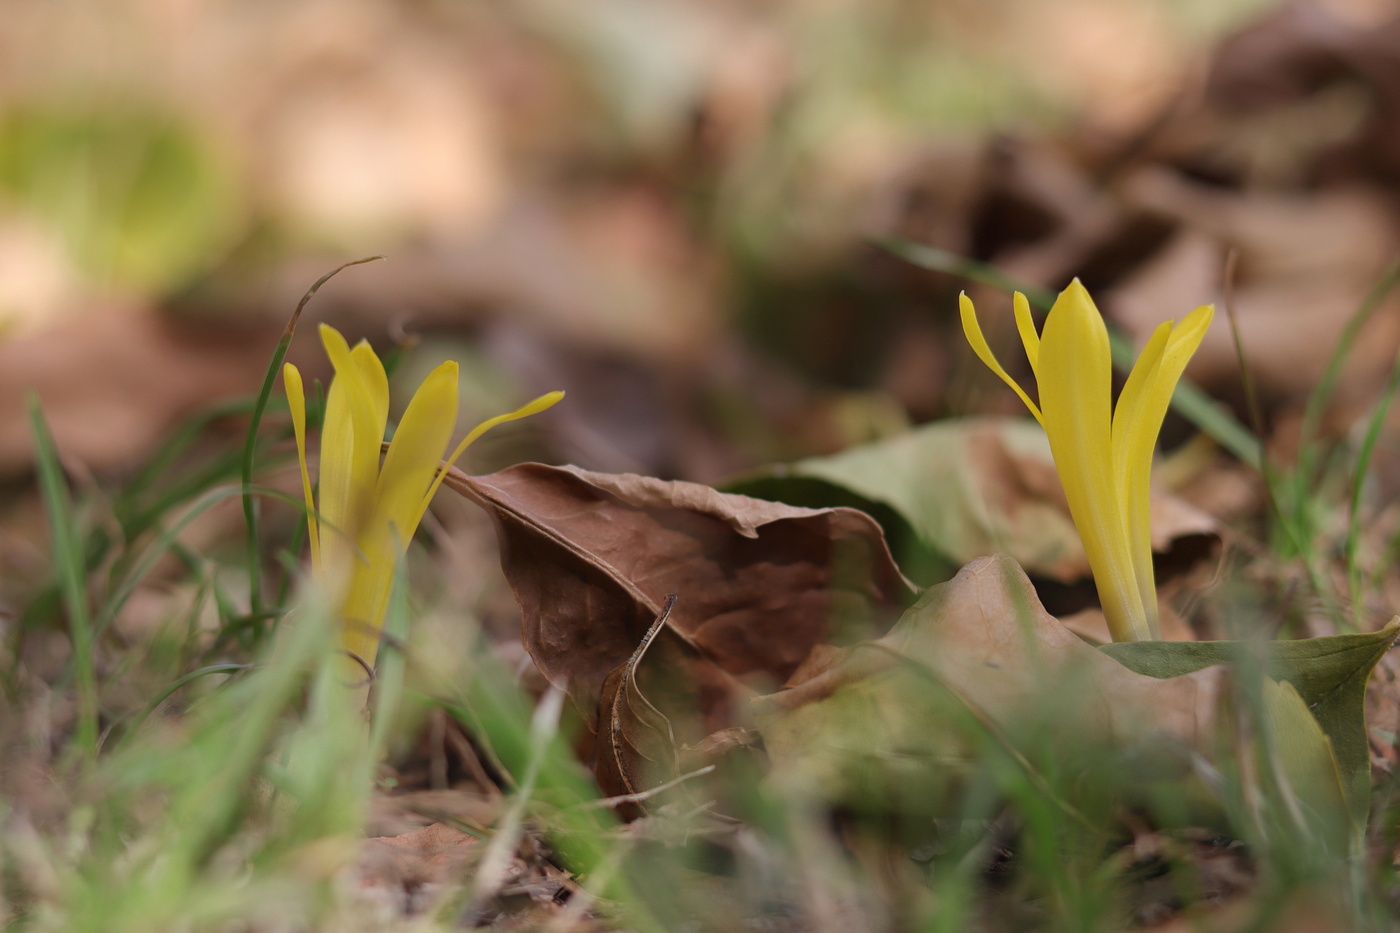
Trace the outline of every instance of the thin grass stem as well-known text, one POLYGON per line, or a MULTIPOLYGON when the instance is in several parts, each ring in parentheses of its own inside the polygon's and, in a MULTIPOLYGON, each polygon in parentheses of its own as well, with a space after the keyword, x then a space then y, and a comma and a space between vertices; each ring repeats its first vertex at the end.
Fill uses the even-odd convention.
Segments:
POLYGON ((1353 471, 1345 555, 1350 598, 1352 605, 1352 630, 1360 630, 1363 603, 1362 584, 1362 573, 1359 563, 1361 528, 1361 509, 1365 478, 1388 411, 1400 387, 1400 354, 1397 354, 1385 389, 1372 412, 1353 471))
POLYGON ((31 392, 26 403, 36 448, 36 466, 50 531, 55 573, 59 578, 68 624, 72 655, 72 675, 77 696, 76 746, 89 761, 96 756, 98 745, 100 710, 95 670, 94 641, 86 589, 86 564, 82 540, 74 521, 72 502, 54 441, 37 396, 31 392))

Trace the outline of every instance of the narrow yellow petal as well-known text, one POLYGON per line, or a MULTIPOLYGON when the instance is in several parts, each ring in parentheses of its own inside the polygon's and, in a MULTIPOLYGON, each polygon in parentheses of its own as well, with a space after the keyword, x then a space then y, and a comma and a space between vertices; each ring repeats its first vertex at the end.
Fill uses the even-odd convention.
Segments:
POLYGON ((350 388, 345 380, 333 377, 326 393, 326 403, 320 439, 320 456, 318 464, 321 570, 326 576, 347 573, 353 547, 351 539, 352 487, 352 467, 355 432, 351 411, 350 388))
POLYGON ((1116 640, 1139 640, 1150 636, 1135 575, 1113 467, 1110 345, 1103 318, 1077 279, 1059 295, 1046 321, 1040 344, 1039 389, 1045 429, 1074 523, 1083 541, 1110 630, 1116 640))
POLYGON ((1016 323, 1021 338, 1033 373, 1038 377, 1039 344, 1040 340, 1030 310, 1027 298, 1024 294, 1018 291, 1013 294, 1013 306, 1016 323))
POLYGON ((365 354, 373 355, 366 344, 364 351, 356 347, 357 359, 340 333, 323 323, 319 329, 323 344, 335 370, 335 376, 328 394, 327 420, 329 429, 332 401, 338 402, 337 430, 322 432, 322 498, 326 508, 335 507, 335 513, 323 512, 323 517, 353 538, 358 527, 367 520, 371 511, 379 471, 380 449, 384 434, 387 405, 382 405, 366 376, 365 354), (326 470, 329 464, 335 471, 337 501, 333 503, 326 488, 326 470))
POLYGON ((320 553, 315 501, 308 466, 306 435, 306 416, 304 386, 299 370, 292 363, 285 363, 282 370, 284 386, 292 419, 297 450, 302 488, 307 514, 308 536, 313 572, 320 572, 320 553))
POLYGON ((449 360, 441 364, 428 375, 415 393, 403 415, 387 452, 378 488, 379 517, 397 526, 405 548, 420 519, 422 499, 432 484, 456 425, 458 401, 458 364, 449 360))
MULTIPOLYGON (((1202 305, 1192 311, 1173 330, 1172 337, 1164 357, 1164 371, 1171 373, 1170 380, 1174 388, 1201 342, 1213 319, 1214 305, 1202 305)), ((1170 396, 1165 404, 1169 404, 1170 396)))
POLYGON ((458 366, 450 360, 437 367, 428 375, 413 396, 398 425, 376 482, 373 515, 362 527, 356 539, 362 561, 357 567, 344 603, 343 645, 373 666, 378 647, 378 635, 388 603, 398 558, 409 545, 421 516, 420 503, 433 478, 455 427, 458 398, 458 366))
MULTIPOLYGON (((382 362, 367 341, 361 340, 350 352, 350 358, 357 368, 371 404, 370 410, 373 414, 374 422, 382 426, 387 425, 390 402, 388 378, 382 362)), ((383 432, 382 427, 378 434, 382 440, 383 432)))
POLYGON ((455 464, 468 447, 488 431, 501 424, 520 419, 539 413, 551 407, 565 397, 564 391, 555 390, 540 396, 511 412, 490 418, 480 423, 466 435, 443 464, 421 502, 415 526, 427 509, 433 497, 445 478, 447 468, 455 464))
POLYGON ((962 326, 966 337, 979 359, 1017 393, 1025 405, 1041 424, 1045 424, 1041 409, 1032 401, 1024 390, 1009 376, 996 359, 979 326, 973 304, 966 294, 962 292, 959 299, 962 326))
POLYGON ((1157 606, 1150 529, 1150 477, 1154 450, 1162 419, 1151 420, 1150 414, 1155 402, 1164 355, 1173 331, 1172 322, 1165 322, 1156 328, 1141 352, 1125 383, 1114 412, 1112 426, 1113 463, 1117 481, 1116 492, 1123 513, 1135 577, 1152 637, 1159 637, 1157 606))
POLYGON ((1121 494, 1128 505, 1130 531, 1136 570, 1145 606, 1150 602, 1149 613, 1155 615, 1156 600, 1154 572, 1151 561, 1150 520, 1150 476, 1154 449, 1175 389, 1190 359, 1200 344, 1213 318, 1214 306, 1204 305, 1195 309, 1173 328, 1165 341, 1159 362, 1130 397, 1128 384, 1119 402, 1119 411, 1124 411, 1125 401, 1132 409, 1124 415, 1121 442, 1119 417, 1114 415, 1115 457, 1123 457, 1118 466, 1125 485, 1121 494))

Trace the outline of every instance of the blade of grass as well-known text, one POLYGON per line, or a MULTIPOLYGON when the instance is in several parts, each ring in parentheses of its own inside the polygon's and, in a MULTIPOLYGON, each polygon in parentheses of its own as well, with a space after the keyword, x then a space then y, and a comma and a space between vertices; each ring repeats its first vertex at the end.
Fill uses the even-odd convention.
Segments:
POLYGON ((1362 327, 1371 319, 1385 297, 1400 281, 1400 260, 1390 266, 1360 304, 1347 323, 1338 339, 1316 388, 1308 397, 1301 422, 1299 440, 1299 461, 1297 478, 1299 502, 1305 498, 1314 481, 1314 457, 1312 447, 1318 433, 1322 416, 1335 391, 1345 361, 1349 356, 1362 327))
POLYGON ((145 576, 153 569, 165 552, 175 544, 179 536, 188 526, 213 505, 237 495, 247 498, 256 495, 282 500, 303 507, 301 500, 275 488, 250 486, 217 488, 209 491, 202 497, 173 525, 162 532, 146 551, 130 572, 108 595, 94 625, 94 631, 102 632, 115 618, 145 576))
POLYGON ((1350 598, 1352 605, 1352 630, 1360 630, 1363 603, 1362 574, 1358 559, 1360 546, 1361 525, 1360 521, 1364 480, 1389 409, 1400 388, 1400 354, 1397 354, 1386 387, 1372 412, 1362 444, 1358 453, 1353 474, 1345 553, 1350 598))
MULTIPOLYGON (((989 265, 965 258, 944 250, 900 238, 876 238, 873 244, 921 268, 948 273, 1006 290, 1024 292, 1031 305, 1045 312, 1053 305, 1055 296, 1052 292, 1022 283, 989 265)), ((1243 462, 1258 469, 1261 463, 1262 448, 1257 437, 1222 406, 1184 378, 1178 385, 1172 399, 1171 407, 1243 462)), ((1136 351, 1121 333, 1110 330, 1112 359, 1116 367, 1125 372, 1131 368, 1136 351)))
POLYGON ((155 710, 168 699, 185 686, 206 676, 217 674, 233 674, 249 669, 250 664, 224 663, 205 666, 184 674, 169 684, 158 693, 134 716, 117 743, 117 749, 125 746, 155 710))
POLYGON ((37 396, 31 392, 26 402, 36 449, 36 466, 50 531, 55 574, 59 577, 68 624, 72 655, 72 674, 77 696, 76 746, 88 760, 96 756, 99 731, 99 708, 94 659, 94 642, 85 583, 86 573, 82 539, 74 523, 72 502, 54 442, 37 396))
POLYGON ((523 832, 524 821, 551 745, 558 733, 565 695, 561 689, 551 686, 541 698, 531 719, 528 742, 528 754, 523 775, 511 802, 481 860, 473 884, 473 900, 478 906, 494 896, 504 882, 510 860, 514 856, 523 832))
POLYGON ((261 582, 257 502, 252 493, 252 479, 259 427, 282 363, 295 333, 296 325, 303 310, 322 285, 346 268, 386 258, 380 254, 347 262, 325 274, 310 287, 294 309, 275 348, 253 409, 243 451, 241 476, 244 493, 242 505, 247 531, 247 549, 250 604, 250 614, 256 616, 262 611, 261 582))
POLYGON ((154 485, 167 483, 169 474, 181 456, 186 453, 213 422, 223 418, 251 413, 255 400, 250 397, 242 397, 207 407, 185 421, 169 436, 123 487, 118 501, 132 501, 154 485))

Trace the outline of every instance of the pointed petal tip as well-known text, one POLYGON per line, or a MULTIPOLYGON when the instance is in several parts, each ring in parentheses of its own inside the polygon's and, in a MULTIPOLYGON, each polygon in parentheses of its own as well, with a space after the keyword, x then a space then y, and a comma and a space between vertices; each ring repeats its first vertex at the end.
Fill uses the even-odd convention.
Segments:
POLYGON ((1062 296, 1067 295, 1077 298, 1082 298, 1087 300, 1091 300, 1088 290, 1083 284, 1080 278, 1076 276, 1072 280, 1061 293, 1062 296))
POLYGON ((431 374, 443 373, 448 374, 454 379, 459 375, 460 367, 459 363, 455 360, 448 359, 439 364, 434 369, 431 374))
POLYGON ((565 392, 561 390, 553 390, 538 397, 517 410, 522 416, 539 413, 553 406, 565 397, 565 392))

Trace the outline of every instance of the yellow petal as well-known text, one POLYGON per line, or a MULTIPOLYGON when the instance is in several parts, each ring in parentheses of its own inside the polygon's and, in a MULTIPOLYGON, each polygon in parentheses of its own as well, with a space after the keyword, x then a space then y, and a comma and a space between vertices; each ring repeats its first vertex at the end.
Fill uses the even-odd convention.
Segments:
POLYGON ((979 326, 973 304, 966 294, 962 292, 959 299, 962 326, 966 337, 979 359, 1017 393, 1025 405, 1041 424, 1045 424, 1041 409, 1032 401, 1024 390, 1009 376, 996 359, 979 326))
POLYGON ((556 390, 540 396, 511 412, 490 418, 480 423, 465 436, 444 463, 422 501, 415 525, 427 508, 446 475, 447 468, 455 464, 470 445, 491 429, 501 424, 530 416, 548 409, 566 396, 563 391, 556 390))
POLYGON ((1124 417, 1115 414, 1114 425, 1115 458, 1122 482, 1121 497, 1127 505, 1131 544, 1142 598, 1150 616, 1155 616, 1156 600, 1150 536, 1150 476, 1154 449, 1174 391, 1191 357, 1199 346, 1213 318, 1214 306, 1204 305, 1195 309, 1171 330, 1163 345, 1159 361, 1135 387, 1132 379, 1148 357, 1148 347, 1143 353, 1120 398, 1117 409, 1124 417))
MULTIPOLYGON (((1170 374, 1169 378, 1173 389, 1199 346, 1213 319, 1214 305, 1202 305, 1186 316, 1180 324, 1174 327, 1171 339, 1164 357, 1163 371, 1170 374)), ((1170 401, 1170 394, 1162 404, 1164 408, 1170 401)))
POLYGON ((1103 319, 1082 285, 1077 279, 1059 295, 1046 320, 1040 346, 1039 385, 1043 422, 1072 517, 1084 544, 1103 608, 1115 640, 1139 640, 1150 636, 1135 576, 1113 466, 1111 406, 1111 364, 1109 340, 1103 319))
POLYGON ((383 426, 387 425, 390 402, 388 378, 383 364, 367 341, 362 340, 350 351, 350 358, 357 368, 369 399, 374 423, 380 425, 379 436, 382 442, 383 426))
POLYGON ((319 488, 319 520, 321 533, 322 573, 329 575, 347 572, 352 546, 349 523, 352 510, 352 464, 355 432, 352 417, 351 391, 347 381, 333 377, 326 393, 326 402, 321 434, 318 468, 319 488))
POLYGON ((366 376, 365 354, 373 355, 367 346, 353 355, 342 335, 323 323, 319 329, 323 344, 335 370, 327 401, 327 429, 323 431, 321 463, 323 518, 353 538, 372 510, 379 469, 380 449, 386 424, 381 415, 387 412, 366 376), (332 423, 332 402, 336 404, 335 419, 332 423), (328 488, 327 479, 333 479, 335 484, 328 488))
POLYGON ((405 547, 420 519, 422 499, 432 484, 456 425, 458 401, 458 365, 449 360, 435 368, 424 380, 414 395, 400 422, 386 456, 378 494, 381 515, 396 526, 405 547))
POLYGON ((378 634, 388 602, 399 556, 405 551, 421 517, 420 503, 433 478, 455 427, 458 398, 458 364, 448 361, 433 370, 416 391, 396 429, 376 485, 374 513, 356 538, 364 562, 357 567, 344 604, 345 627, 343 645, 373 666, 378 646, 378 634))
POLYGON ((1013 306, 1016 323, 1021 338, 1033 373, 1038 377, 1039 344, 1040 340, 1030 310, 1027 298, 1024 294, 1018 291, 1013 294, 1013 306))
POLYGON ((1156 328, 1140 354, 1124 385, 1114 412, 1112 426, 1113 463, 1116 476, 1116 492, 1123 512, 1135 578, 1152 637, 1159 637, 1157 606, 1150 531, 1150 477, 1154 450, 1162 418, 1151 421, 1150 414, 1155 404, 1163 358, 1173 331, 1172 322, 1165 322, 1156 328))
POLYGON ((315 502, 308 467, 306 437, 306 420, 304 386, 299 370, 291 362, 283 365, 283 380, 294 430, 302 487, 307 514, 308 536, 313 572, 320 572, 320 554, 315 502))

